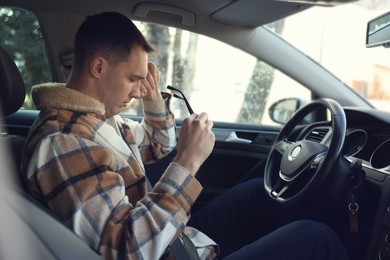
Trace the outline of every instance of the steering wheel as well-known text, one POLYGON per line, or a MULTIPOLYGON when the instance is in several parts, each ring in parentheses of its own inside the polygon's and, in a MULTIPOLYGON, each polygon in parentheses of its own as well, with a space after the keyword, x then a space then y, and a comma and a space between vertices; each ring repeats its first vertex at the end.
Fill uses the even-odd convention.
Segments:
POLYGON ((283 127, 275 140, 268 157, 265 168, 264 177, 264 185, 267 192, 273 200, 284 205, 289 205, 298 201, 311 194, 320 187, 333 172, 331 170, 341 154, 346 132, 346 119, 344 111, 340 104, 333 100, 324 98, 315 100, 305 105, 296 112, 283 127), (317 142, 305 139, 293 141, 289 139, 293 129, 309 114, 319 108, 326 108, 330 111, 331 117, 331 126, 329 130, 331 137, 327 142, 317 142))

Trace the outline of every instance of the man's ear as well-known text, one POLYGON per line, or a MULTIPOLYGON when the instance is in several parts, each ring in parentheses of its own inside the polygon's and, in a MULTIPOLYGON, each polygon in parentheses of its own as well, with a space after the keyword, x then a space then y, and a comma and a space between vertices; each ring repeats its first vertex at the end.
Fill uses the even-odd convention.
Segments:
POLYGON ((94 78, 100 78, 107 64, 107 60, 100 56, 95 56, 91 61, 89 65, 89 70, 91 74, 94 78))

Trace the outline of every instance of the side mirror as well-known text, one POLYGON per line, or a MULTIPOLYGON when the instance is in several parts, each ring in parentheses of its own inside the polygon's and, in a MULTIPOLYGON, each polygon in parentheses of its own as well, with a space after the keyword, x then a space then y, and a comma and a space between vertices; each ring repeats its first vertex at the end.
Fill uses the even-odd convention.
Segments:
POLYGON ((382 46, 386 47, 390 47, 390 12, 389 12, 380 16, 369 21, 367 25, 366 40, 366 47, 373 47, 382 45, 382 46))
POLYGON ((297 110, 303 106, 308 103, 308 101, 298 98, 286 98, 277 101, 270 106, 269 111, 269 115, 272 120, 277 123, 284 124, 288 121, 297 110))

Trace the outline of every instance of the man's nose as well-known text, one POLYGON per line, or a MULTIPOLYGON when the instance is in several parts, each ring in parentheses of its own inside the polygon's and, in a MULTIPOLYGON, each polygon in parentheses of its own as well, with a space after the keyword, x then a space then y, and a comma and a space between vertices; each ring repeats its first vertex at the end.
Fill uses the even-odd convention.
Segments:
POLYGON ((142 91, 141 93, 142 86, 141 82, 138 82, 137 84, 132 90, 129 95, 130 95, 130 97, 138 99, 142 98, 142 91))

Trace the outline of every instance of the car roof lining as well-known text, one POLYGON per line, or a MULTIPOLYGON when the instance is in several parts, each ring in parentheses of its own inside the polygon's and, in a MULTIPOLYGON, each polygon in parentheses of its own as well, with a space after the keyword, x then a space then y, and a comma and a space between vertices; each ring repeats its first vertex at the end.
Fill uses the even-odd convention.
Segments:
POLYGON ((241 0, 239 1, 235 1, 215 12, 211 16, 214 20, 234 26, 257 27, 283 18, 306 9, 312 5, 303 4, 299 3, 293 3, 278 1, 261 1, 241 0))
MULTIPOLYGON (((163 14, 172 13, 181 15, 183 24, 188 25, 195 25, 195 19, 211 19, 217 22, 235 26, 257 27, 264 24, 277 20, 303 10, 312 5, 300 3, 295 3, 272 0, 260 0, 256 1, 250 0, 215 0, 211 1, 207 0, 197 0, 195 4, 190 0, 156 0, 148 2, 130 1, 117 0, 119 1, 91 0, 77 1, 77 4, 68 3, 77 0, 70 0, 59 3, 46 0, 36 0, 32 1, 18 0, 3 0, 1 5, 20 7, 37 13, 50 12, 56 13, 81 14, 87 13, 91 14, 109 10, 110 6, 127 14, 131 13, 136 16, 142 17, 149 13, 155 12, 160 16, 163 14)), ((149 19, 154 15, 150 14, 149 19)))

